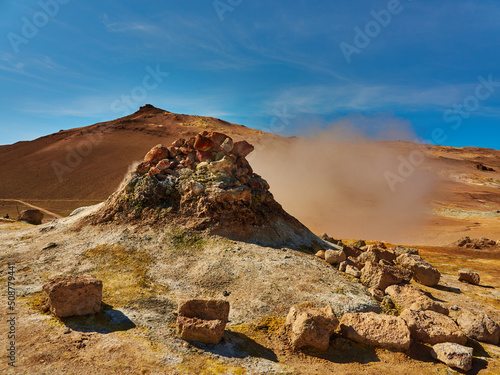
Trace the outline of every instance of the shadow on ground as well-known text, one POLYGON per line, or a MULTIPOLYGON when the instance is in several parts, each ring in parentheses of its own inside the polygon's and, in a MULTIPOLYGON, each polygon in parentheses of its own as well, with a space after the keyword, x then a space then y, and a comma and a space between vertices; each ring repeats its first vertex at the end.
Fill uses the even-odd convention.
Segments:
POLYGON ((236 358, 245 358, 249 356, 252 357, 265 359, 274 362, 278 362, 277 356, 271 349, 267 348, 245 335, 241 333, 229 331, 225 331, 223 340, 218 344, 205 344, 193 341, 188 341, 191 345, 197 348, 223 357, 236 358))
POLYGON ((124 331, 135 328, 136 326, 127 316, 120 311, 112 308, 112 306, 103 303, 103 306, 98 313, 89 315, 68 317, 59 319, 66 325, 74 331, 85 332, 96 332, 105 334, 118 331, 124 331))

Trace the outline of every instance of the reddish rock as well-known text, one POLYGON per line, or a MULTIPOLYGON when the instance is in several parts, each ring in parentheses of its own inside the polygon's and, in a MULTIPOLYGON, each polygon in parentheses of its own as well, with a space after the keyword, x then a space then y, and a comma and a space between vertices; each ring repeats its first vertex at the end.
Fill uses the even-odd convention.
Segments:
POLYGON ((223 336, 225 327, 227 323, 230 307, 229 302, 222 300, 207 300, 195 299, 186 301, 180 304, 178 309, 177 330, 182 339, 187 340, 192 340, 207 343, 215 344, 219 343, 223 336))
POLYGON ((397 257, 396 262, 403 267, 408 269, 412 271, 414 280, 417 282, 427 286, 433 286, 438 284, 441 276, 439 271, 433 266, 429 263, 425 261, 418 255, 404 254, 397 257))
POLYGON ((200 134, 199 134, 197 135, 196 135, 193 147, 197 150, 202 151, 216 151, 218 148, 215 142, 210 139, 200 134))
POLYGON ((458 280, 460 281, 464 281, 474 285, 479 285, 480 283, 480 277, 478 273, 472 271, 466 270, 459 270, 458 273, 458 280))
POLYGON ((160 160, 165 159, 169 157, 169 153, 168 148, 160 144, 151 149, 146 155, 144 159, 144 161, 148 161, 154 164, 158 163, 160 160))
POLYGON ((254 146, 245 141, 240 141, 234 143, 232 151, 233 154, 240 157, 245 157, 251 153, 254 149, 254 146))
POLYGON ((210 132, 206 134, 205 137, 211 140, 218 145, 222 145, 225 140, 227 139, 231 140, 231 138, 226 135, 222 133, 214 132, 210 132))
POLYGON ((179 152, 177 148, 172 146, 170 146, 169 148, 168 146, 169 153, 171 158, 172 158, 178 155, 179 152))
POLYGON ((176 164, 172 160, 166 159, 162 159, 156 166, 156 168, 161 171, 168 169, 174 168, 176 164))
POLYGON ((467 337, 457 325, 452 318, 434 311, 418 311, 406 309, 399 316, 405 320, 410 330, 412 338, 419 342, 426 343, 433 345, 438 343, 451 342, 463 345, 467 342, 467 337))
POLYGON ((441 343, 433 346, 431 353, 432 356, 450 367, 457 368, 464 371, 468 371, 472 369, 473 353, 473 348, 467 347, 454 343, 441 343))
POLYGON ((142 175, 148 172, 149 172, 150 168, 154 166, 153 163, 152 163, 148 161, 143 161, 145 162, 141 162, 136 168, 136 171, 140 174, 142 175))
POLYGON ((149 174, 152 175, 156 175, 160 173, 160 170, 156 167, 152 167, 151 169, 150 167, 149 174))
POLYGON ((181 138, 176 140, 172 143, 171 147, 177 148, 183 146, 186 142, 187 141, 183 138, 181 138))
POLYGON ((299 349, 305 347, 312 347, 324 351, 328 349, 330 338, 333 333, 338 326, 339 322, 329 305, 322 308, 316 308, 308 306, 308 304, 293 305, 287 316, 285 324, 289 333, 291 342, 294 348, 299 349))
POLYGON ((30 209, 26 210, 23 210, 19 215, 17 219, 17 221, 24 221, 30 224, 37 225, 43 224, 42 223, 42 222, 44 215, 40 210, 36 209, 30 209))
POLYGON ((77 315, 85 315, 99 312, 101 307, 102 291, 103 286, 101 281, 91 275, 73 275, 69 276, 61 276, 50 279, 42 288, 48 295, 48 306, 50 311, 55 315, 59 317, 65 317, 77 315))
POLYGON ((197 150, 196 155, 196 159, 200 162, 202 162, 209 161, 214 159, 214 154, 213 152, 203 151, 197 150))
POLYGON ((344 314, 340 321, 340 328, 343 336, 354 341, 362 343, 367 345, 399 351, 405 351, 409 349, 410 345, 410 332, 404 320, 398 317, 377 314, 372 312, 367 313, 352 313, 344 314))
POLYGON ((362 251, 357 248, 353 246, 345 246, 344 249, 344 253, 345 251, 347 258, 351 257, 355 258, 362 254, 362 251))
POLYGON ((479 312, 464 311, 456 321, 465 334, 469 337, 476 340, 489 343, 496 345, 499 344, 500 338, 500 326, 487 315, 479 312))

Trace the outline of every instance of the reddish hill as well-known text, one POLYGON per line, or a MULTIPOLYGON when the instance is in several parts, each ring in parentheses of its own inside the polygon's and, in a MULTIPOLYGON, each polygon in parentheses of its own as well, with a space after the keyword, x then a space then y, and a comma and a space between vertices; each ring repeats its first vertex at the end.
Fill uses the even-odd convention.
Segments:
MULTIPOLYGON (((133 162, 141 160, 153 145, 160 143, 169 144, 180 136, 188 138, 206 129, 222 131, 237 140, 244 138, 251 142, 263 136, 262 132, 214 118, 170 113, 147 104, 134 114, 122 118, 85 127, 61 131, 32 141, 20 142, 12 145, 0 146, 0 197, 26 200, 67 199, 90 200, 104 200, 116 189, 133 162)), ((266 133, 265 137, 276 137, 266 133)))
POLYGON ((171 113, 147 104, 131 116, 80 128, 66 130, 34 140, 0 147, 0 215, 15 216, 18 203, 9 200, 17 199, 65 216, 75 208, 103 201, 117 189, 127 172, 135 162, 139 162, 154 145, 161 143, 167 145, 179 137, 189 138, 204 130, 217 131, 231 136, 235 141, 246 140, 256 146, 251 163, 256 171, 267 180, 276 199, 284 208, 316 233, 325 232, 338 237, 378 239, 402 243, 434 245, 451 243, 463 235, 492 237, 500 240, 500 195, 500 151, 480 148, 457 148, 437 146, 425 146, 407 142, 344 142, 327 134, 315 140, 285 138, 214 118, 171 113), (391 191, 385 177, 388 171, 397 174, 402 158, 407 159, 414 150, 425 154, 425 161, 391 191))

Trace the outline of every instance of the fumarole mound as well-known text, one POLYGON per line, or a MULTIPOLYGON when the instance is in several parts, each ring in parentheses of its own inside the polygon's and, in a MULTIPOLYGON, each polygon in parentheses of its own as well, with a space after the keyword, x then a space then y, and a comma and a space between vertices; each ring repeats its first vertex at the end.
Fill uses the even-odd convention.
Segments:
POLYGON ((325 246, 324 242, 312 233, 296 219, 284 211, 280 204, 276 202, 270 192, 268 183, 253 170, 246 158, 255 148, 246 141, 235 142, 228 136, 221 133, 204 131, 189 139, 178 139, 168 147, 160 144, 152 148, 146 155, 143 161, 125 179, 120 187, 90 219, 93 224, 109 222, 130 222, 151 225, 179 225, 190 229, 201 230, 235 239, 254 242, 267 246, 284 246, 300 248, 319 246, 325 246))

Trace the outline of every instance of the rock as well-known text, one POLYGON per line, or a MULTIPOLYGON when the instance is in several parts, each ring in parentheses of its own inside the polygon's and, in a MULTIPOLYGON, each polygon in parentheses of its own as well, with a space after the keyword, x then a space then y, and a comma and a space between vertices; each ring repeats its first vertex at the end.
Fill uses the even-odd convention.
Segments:
POLYGON ((245 141, 238 141, 240 142, 235 142, 233 146, 232 153, 237 156, 245 157, 249 154, 254 150, 254 146, 245 141))
POLYGON ((362 269, 367 262, 378 263, 378 260, 375 253, 371 250, 367 250, 356 258, 356 263, 358 266, 358 268, 362 269))
POLYGON ((143 161, 136 167, 136 171, 141 175, 145 174, 149 172, 150 168, 154 166, 154 164, 148 161, 143 161))
POLYGON ((352 245, 354 247, 358 249, 360 249, 365 246, 366 246, 366 242, 363 240, 359 240, 355 241, 352 245))
POLYGON ((344 272, 345 272, 348 264, 347 261, 344 261, 340 263, 339 266, 339 271, 344 272))
POLYGON ((175 140, 171 145, 171 147, 177 148, 183 146, 185 144, 186 140, 183 138, 182 138, 175 140))
POLYGON ((355 258, 361 255, 362 253, 362 251, 355 247, 351 246, 345 246, 344 249, 343 249, 347 257, 351 257, 355 258))
POLYGON ((156 175, 160 173, 160 171, 157 167, 154 167, 150 168, 150 169, 148 173, 151 175, 156 175))
POLYGON ((345 273, 352 276, 357 278, 361 277, 361 271, 359 270, 355 267, 351 265, 347 265, 346 268, 345 273))
POLYGON ((361 282, 370 289, 372 287, 377 289, 384 290, 389 286, 403 282, 409 282, 412 275, 410 271, 395 266, 384 264, 378 264, 371 262, 367 262, 361 271, 361 282))
POLYGON ((18 217, 16 221, 24 221, 30 224, 37 225, 43 224, 42 223, 42 222, 44 215, 40 210, 36 209, 29 209, 21 212, 18 217))
POLYGON ((176 165, 176 163, 175 162, 168 159, 164 159, 157 163, 156 168, 161 171, 163 171, 167 169, 171 169, 175 167, 176 165))
POLYGON ((469 337, 478 341, 490 343, 495 345, 499 344, 500 338, 500 326, 487 315, 483 313, 477 312, 465 311, 457 318, 457 323, 465 334, 469 337))
POLYGON ((229 153, 233 150, 234 144, 233 140, 229 137, 225 139, 220 146, 221 148, 224 152, 229 153))
POLYGON ((325 258, 326 262, 333 265, 334 264, 338 264, 346 260, 346 255, 343 250, 327 250, 325 253, 325 258))
POLYGON ((418 249, 410 248, 406 248, 402 246, 398 246, 392 249, 396 256, 399 256, 403 254, 415 255, 419 255, 419 251, 418 249))
POLYGON ((232 139, 226 135, 222 133, 216 132, 207 132, 204 136, 211 140, 215 143, 220 146, 227 140, 231 141, 232 143, 232 139))
POLYGON ((193 148, 199 151, 203 151, 207 152, 212 151, 218 151, 218 148, 215 142, 208 138, 200 134, 197 134, 195 138, 193 148))
POLYGON ((373 288, 373 287, 368 289, 368 294, 373 297, 376 301, 381 302, 384 298, 384 292, 379 289, 373 288))
POLYGON ((315 255, 324 260, 325 258, 325 250, 319 250, 315 255))
POLYGON ((438 343, 451 342, 463 345, 467 342, 467 338, 457 325, 452 318, 434 311, 420 311, 405 309, 399 316, 405 320, 410 330, 412 338, 416 341, 433 345, 438 343))
POLYGON ((228 320, 230 307, 229 302, 222 300, 211 300, 193 299, 181 303, 178 308, 177 331, 181 338, 185 340, 190 340, 213 344, 218 344, 221 340, 224 334, 224 330, 228 320))
POLYGON ((429 263, 425 261, 418 255, 402 254, 396 258, 396 263, 407 269, 411 270, 413 273, 413 279, 417 282, 427 286, 434 286, 438 284, 441 276, 439 271, 433 266, 429 263))
POLYGON ((214 160, 214 154, 213 152, 203 151, 197 150, 196 157, 197 160, 201 162, 211 161, 214 160))
POLYGON ((169 155, 169 153, 168 148, 160 144, 158 144, 149 151, 146 155, 144 159, 144 161, 148 161, 154 164, 158 163, 160 160, 164 159, 168 159, 169 155))
POLYGON ((58 246, 57 243, 51 242, 49 243, 45 246, 44 246, 42 250, 46 250, 57 247, 58 246))
POLYGON ((466 347, 455 343, 441 343, 433 346, 431 353, 432 356, 450 367, 457 368, 464 371, 468 371, 472 368, 473 352, 473 348, 466 347))
POLYGON ((464 281, 474 285, 479 285, 480 283, 480 277, 478 273, 472 271, 466 270, 459 270, 458 273, 458 280, 460 281, 464 281))
POLYGON ((431 310, 445 315, 449 315, 449 310, 445 305, 430 298, 425 293, 411 285, 392 285, 385 289, 385 293, 389 295, 396 306, 401 310, 408 308, 412 310, 431 310))
POLYGON ((48 295, 47 305, 50 311, 55 315, 59 317, 66 317, 78 315, 85 315, 99 312, 101 307, 102 291, 103 283, 93 276, 84 274, 82 275, 61 276, 50 279, 42 288, 48 295))
POLYGON ((190 183, 190 187, 192 191, 195 195, 197 195, 201 194, 204 190, 204 186, 198 182, 196 181, 191 181, 190 183))
POLYGON ((377 261, 382 260, 384 260, 391 263, 396 259, 396 257, 395 253, 391 250, 386 249, 384 248, 374 247, 370 250, 375 254, 377 261))
POLYGON ((324 351, 328 349, 330 338, 334 331, 338 328, 339 322, 329 305, 322 308, 315 308, 307 304, 293 305, 287 316, 285 324, 289 333, 291 342, 294 348, 299 349, 305 347, 312 347, 324 351))
POLYGON ((340 328, 343 336, 354 341, 368 345, 383 348, 399 351, 405 351, 409 349, 410 345, 410 332, 404 320, 398 317, 386 315, 381 315, 371 312, 367 313, 352 313, 344 314, 340 321, 340 328))

